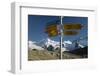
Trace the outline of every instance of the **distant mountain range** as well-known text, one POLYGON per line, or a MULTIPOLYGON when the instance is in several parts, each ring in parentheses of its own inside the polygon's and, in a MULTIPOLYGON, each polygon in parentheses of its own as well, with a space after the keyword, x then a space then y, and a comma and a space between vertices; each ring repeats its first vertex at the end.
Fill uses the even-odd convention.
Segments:
MULTIPOLYGON (((52 40, 49 38, 45 39, 44 39, 38 42, 32 41, 28 41, 28 47, 30 50, 35 49, 40 50, 44 50, 44 46, 49 47, 47 46, 52 45, 54 48, 55 50, 58 46, 60 49, 60 42, 52 40)), ((69 51, 75 49, 74 45, 75 46, 76 45, 71 42, 72 41, 66 40, 68 41, 63 41, 62 45, 63 43, 62 51, 69 51)), ((80 47, 85 47, 83 45, 79 44, 80 47)))

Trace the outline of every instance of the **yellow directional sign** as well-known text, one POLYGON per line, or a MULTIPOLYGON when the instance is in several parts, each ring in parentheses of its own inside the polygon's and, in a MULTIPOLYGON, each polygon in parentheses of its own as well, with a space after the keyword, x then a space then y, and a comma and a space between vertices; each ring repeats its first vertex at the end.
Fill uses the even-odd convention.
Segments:
POLYGON ((49 32, 48 35, 49 37, 53 37, 58 35, 58 31, 54 30, 53 30, 49 32))
POLYGON ((64 24, 64 30, 80 30, 83 26, 80 24, 64 24))
POLYGON ((64 35, 77 35, 78 33, 78 31, 64 31, 64 35))
POLYGON ((47 26, 45 30, 46 34, 47 32, 49 37, 53 37, 58 35, 57 25, 49 25, 51 26, 47 26))
MULTIPOLYGON (((78 33, 79 32, 74 30, 80 30, 83 26, 80 24, 66 24, 62 27, 64 28, 63 33, 63 35, 77 35, 78 33)), ((47 33, 49 37, 53 37, 59 35, 60 34, 58 29, 57 26, 58 25, 50 25, 45 28, 45 32, 47 33)))
POLYGON ((47 26, 45 30, 46 34, 47 33, 53 30, 57 30, 57 25, 49 25, 51 26, 47 26))

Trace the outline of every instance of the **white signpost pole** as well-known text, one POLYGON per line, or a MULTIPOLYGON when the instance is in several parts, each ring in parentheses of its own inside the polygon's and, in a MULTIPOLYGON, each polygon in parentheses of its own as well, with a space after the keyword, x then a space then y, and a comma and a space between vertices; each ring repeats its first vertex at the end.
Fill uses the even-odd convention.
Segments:
POLYGON ((61 16, 61 25, 60 23, 61 27, 60 29, 61 35, 60 39, 61 37, 60 41, 61 39, 60 43, 61 53, 61 60, 63 58, 62 53, 62 48, 63 36, 63 31, 62 26, 63 28, 63 21, 62 23, 63 16, 61 16))

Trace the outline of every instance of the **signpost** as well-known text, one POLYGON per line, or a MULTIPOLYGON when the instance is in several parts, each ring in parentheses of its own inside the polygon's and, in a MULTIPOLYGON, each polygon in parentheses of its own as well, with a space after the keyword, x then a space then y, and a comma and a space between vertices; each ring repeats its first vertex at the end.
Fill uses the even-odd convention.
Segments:
POLYGON ((69 35, 67 36, 73 35, 77 35, 78 33, 78 31, 64 31, 64 33, 63 31, 64 35, 69 35))
POLYGON ((58 35, 58 31, 57 30, 53 30, 49 32, 48 35, 49 37, 53 37, 58 35))
POLYGON ((73 23, 73 24, 72 23, 71 24, 63 24, 62 20, 63 21, 63 16, 60 17, 60 20, 57 20, 55 22, 53 21, 53 23, 51 23, 49 22, 49 25, 46 27, 46 29, 45 29, 45 33, 47 33, 49 37, 54 37, 54 36, 58 36, 59 35, 60 36, 60 53, 61 55, 60 55, 61 56, 60 59, 62 59, 63 56, 62 55, 63 52, 62 52, 62 43, 63 43, 63 37, 65 34, 66 36, 77 35, 79 32, 78 30, 81 30, 83 26, 81 24, 78 24, 78 23, 76 24, 76 23, 73 23), (60 27, 58 23, 58 21, 60 21, 60 27), (53 24, 54 23, 54 24, 53 24))
POLYGON ((63 16, 61 16, 61 22, 60 26, 61 24, 60 33, 61 33, 60 40, 60 47, 61 51, 60 54, 62 55, 60 55, 62 60, 63 56, 62 53, 63 55, 62 48, 63 36, 63 21, 62 23, 63 16))
POLYGON ((51 26, 47 26, 45 30, 46 34, 47 32, 49 37, 53 37, 58 35, 58 32, 57 25, 49 25, 51 26))
POLYGON ((64 24, 64 30, 80 30, 83 26, 80 24, 64 24))
POLYGON ((82 29, 83 26, 80 24, 64 24, 63 26, 62 21, 62 17, 61 19, 61 23, 59 24, 61 25, 59 29, 60 29, 60 33, 59 32, 58 27, 59 25, 53 24, 55 25, 50 25, 46 27, 45 32, 48 33, 49 38, 50 37, 59 36, 57 35, 61 34, 61 36, 64 35, 69 35, 67 36, 72 35, 77 35, 78 33, 78 31, 76 31, 82 29))

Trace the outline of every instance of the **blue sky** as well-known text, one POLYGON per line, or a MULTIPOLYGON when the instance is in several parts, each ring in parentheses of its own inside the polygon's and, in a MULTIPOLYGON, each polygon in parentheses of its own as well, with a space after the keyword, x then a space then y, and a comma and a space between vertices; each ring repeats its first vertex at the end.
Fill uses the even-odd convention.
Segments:
MULTIPOLYGON (((61 18, 58 16, 50 16, 36 15, 28 15, 28 40, 34 41, 38 41, 37 42, 43 39, 46 39, 48 37, 47 33, 43 32, 45 31, 45 28, 48 24, 48 22, 52 22, 53 21, 58 20, 61 18)), ((73 41, 74 40, 79 39, 79 37, 86 37, 87 35, 87 33, 88 29, 87 31, 88 27, 87 29, 88 23, 88 18, 86 17, 75 17, 71 16, 73 17, 69 16, 65 16, 63 19, 63 24, 70 23, 79 23, 83 25, 84 26, 79 32, 79 34, 74 36, 75 35, 71 36, 65 36, 64 35, 63 40, 69 40, 73 41)), ((57 37, 55 37, 50 38, 56 41, 59 41, 59 36, 55 36, 57 37)))

